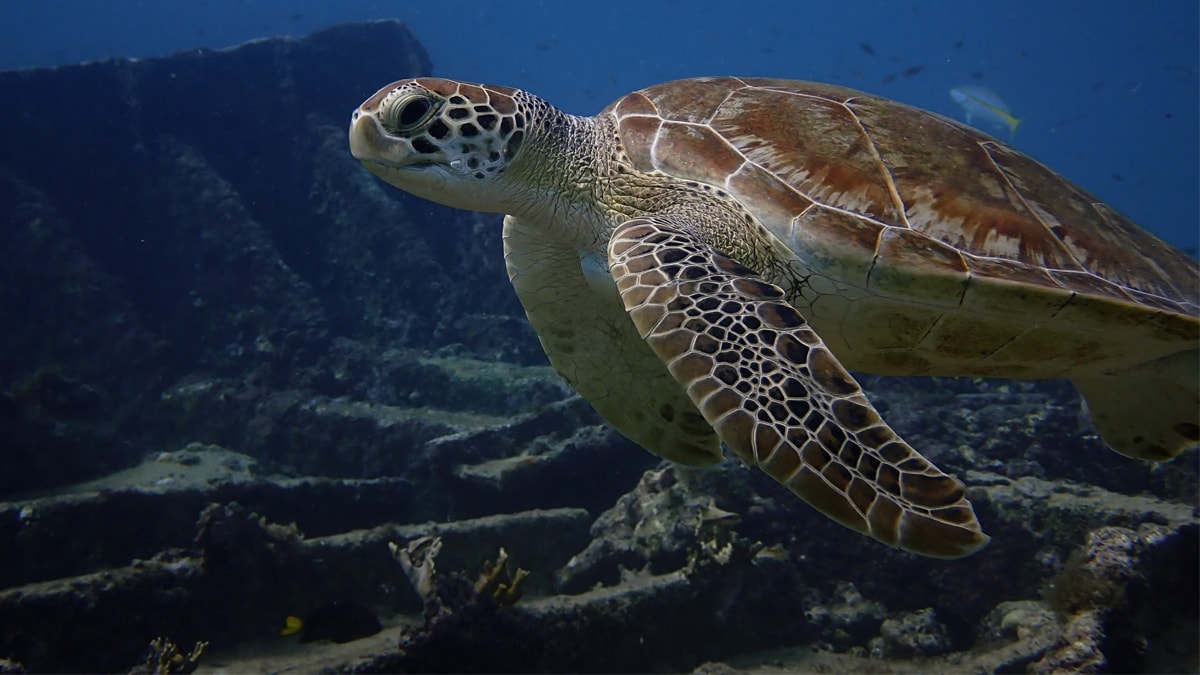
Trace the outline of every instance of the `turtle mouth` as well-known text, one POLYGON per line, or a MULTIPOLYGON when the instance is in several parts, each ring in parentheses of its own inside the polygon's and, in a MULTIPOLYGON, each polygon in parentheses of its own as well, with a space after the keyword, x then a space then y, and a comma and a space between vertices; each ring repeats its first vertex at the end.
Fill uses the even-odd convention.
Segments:
POLYGON ((353 113, 349 133, 349 143, 352 155, 361 162, 370 167, 379 167, 388 171, 405 170, 423 170, 438 163, 440 159, 439 155, 418 151, 408 139, 389 134, 375 115, 365 112, 360 108, 353 113))

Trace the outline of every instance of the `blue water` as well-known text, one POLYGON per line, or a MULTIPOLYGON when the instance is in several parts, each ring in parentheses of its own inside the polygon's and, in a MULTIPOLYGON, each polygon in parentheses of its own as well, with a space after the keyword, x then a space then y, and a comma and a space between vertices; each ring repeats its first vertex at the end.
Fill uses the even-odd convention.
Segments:
MULTIPOLYGON (((529 88, 572 113, 591 114, 624 92, 664 80, 703 74, 761 75, 829 81, 883 95, 962 119, 947 90, 963 83, 984 84, 1003 96, 1015 115, 1025 119, 1012 143, 1183 249, 1197 248, 1200 174, 1199 8, 1196 0, 1158 0, 1141 4, 1120 0, 1070 0, 1003 2, 852 0, 785 2, 781 0, 618 0, 586 4, 555 0, 405 2, 305 0, 144 0, 43 0, 39 2, 5 2, 0 10, 0 69, 55 65, 116 56, 144 57, 197 48, 218 48, 269 35, 303 35, 337 22, 393 17, 406 21, 430 53, 436 75, 529 88)), ((387 54, 363 54, 364 59, 387 59, 387 54)))

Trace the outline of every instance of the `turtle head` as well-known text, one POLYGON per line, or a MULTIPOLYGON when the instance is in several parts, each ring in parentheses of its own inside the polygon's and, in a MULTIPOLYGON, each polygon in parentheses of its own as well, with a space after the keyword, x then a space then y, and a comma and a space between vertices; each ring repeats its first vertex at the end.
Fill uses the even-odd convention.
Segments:
POLYGON ((350 152, 373 173, 390 184, 422 198, 458 208, 506 213, 515 196, 513 186, 500 177, 516 159, 526 135, 529 118, 529 95, 517 89, 461 83, 436 77, 397 81, 382 88, 353 112, 349 133, 350 152))

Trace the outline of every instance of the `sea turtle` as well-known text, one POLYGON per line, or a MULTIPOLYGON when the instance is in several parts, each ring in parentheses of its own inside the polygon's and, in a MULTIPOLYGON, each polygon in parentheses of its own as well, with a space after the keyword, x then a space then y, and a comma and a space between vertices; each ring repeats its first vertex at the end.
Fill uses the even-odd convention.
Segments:
POLYGON ((387 84, 352 113, 350 150, 375 176, 412 194, 453 207, 505 214, 503 236, 508 275, 553 366, 611 425, 655 454, 688 466, 720 462, 722 442, 834 520, 897 548, 947 559, 969 554, 987 543, 961 485, 918 454, 881 419, 849 372, 1022 378, 1069 378, 1082 393, 1105 441, 1125 455, 1164 461, 1200 439, 1198 264, 1037 162, 985 134, 935 114, 835 85, 772 79, 714 77, 669 82, 625 95, 593 117, 574 117, 523 90, 430 78, 387 84))

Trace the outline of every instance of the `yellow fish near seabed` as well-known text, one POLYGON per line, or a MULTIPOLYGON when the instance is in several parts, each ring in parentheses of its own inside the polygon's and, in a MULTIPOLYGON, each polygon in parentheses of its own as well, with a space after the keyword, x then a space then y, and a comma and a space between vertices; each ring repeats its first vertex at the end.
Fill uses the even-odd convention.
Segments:
POLYGON ((984 86, 978 85, 963 85, 949 90, 950 97, 963 108, 967 124, 977 124, 975 120, 985 122, 998 128, 1007 128, 1011 139, 1022 120, 1012 115, 1006 102, 992 90, 984 86))

